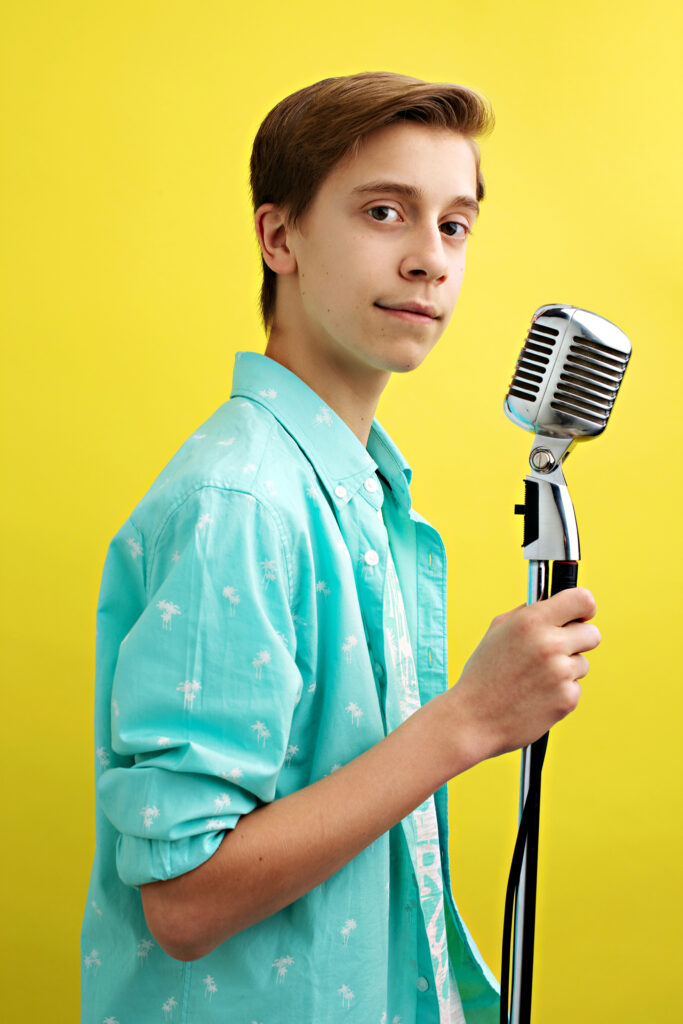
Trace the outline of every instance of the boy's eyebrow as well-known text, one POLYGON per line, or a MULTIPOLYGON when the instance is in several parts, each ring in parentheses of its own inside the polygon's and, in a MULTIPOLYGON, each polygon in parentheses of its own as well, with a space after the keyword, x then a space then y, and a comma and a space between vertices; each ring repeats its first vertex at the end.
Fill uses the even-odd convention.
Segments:
MULTIPOLYGON (((351 194, 361 194, 382 192, 398 194, 410 200, 417 201, 425 198, 422 189, 404 183, 385 181, 373 181, 354 187, 351 194)), ((453 197, 447 205, 465 207, 471 210, 475 215, 479 215, 480 208, 479 204, 473 196, 465 194, 453 197)))

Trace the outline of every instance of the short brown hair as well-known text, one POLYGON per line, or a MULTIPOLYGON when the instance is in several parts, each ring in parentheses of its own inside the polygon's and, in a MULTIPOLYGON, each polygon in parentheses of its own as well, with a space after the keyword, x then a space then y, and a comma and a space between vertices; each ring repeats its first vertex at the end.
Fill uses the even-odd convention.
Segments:
MULTIPOLYGON (((455 131, 471 138, 476 158, 478 200, 484 197, 484 182, 480 170, 479 151, 474 139, 491 129, 494 115, 485 100, 475 92, 461 85, 428 83, 412 77, 386 72, 366 72, 349 76, 325 79, 298 91, 279 102, 264 119, 255 137, 251 158, 251 186, 254 209, 265 203, 273 203, 287 209, 289 222, 295 224, 310 205, 325 178, 339 161, 357 150, 363 138, 375 130, 403 119, 455 131)), ((263 282, 261 292, 261 311, 266 330, 271 326, 274 314, 277 276, 263 260, 263 282)))

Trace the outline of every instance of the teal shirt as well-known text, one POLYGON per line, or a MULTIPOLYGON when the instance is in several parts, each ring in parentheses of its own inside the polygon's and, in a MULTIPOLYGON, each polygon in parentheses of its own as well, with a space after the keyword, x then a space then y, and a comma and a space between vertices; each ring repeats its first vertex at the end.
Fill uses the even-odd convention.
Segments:
MULTIPOLYGON (((146 928, 138 886, 185 873, 207 860, 243 814, 322 779, 378 742, 406 716, 396 693, 398 660, 384 593, 388 570, 395 564, 421 704, 443 690, 447 683, 445 551, 439 534, 410 508, 410 468, 379 424, 374 422, 366 450, 336 414, 296 376, 266 357, 246 352, 237 356, 232 396, 179 450, 112 542, 106 561, 98 607, 95 730, 97 785, 97 846, 82 933, 82 1023, 330 1024, 354 1020, 364 1024, 437 1024, 439 1017, 434 968, 419 890, 420 827, 419 808, 321 885, 281 911, 227 941, 198 962, 182 963, 163 953, 146 928)), ((446 787, 434 794, 448 934, 448 954, 468 1024, 494 1024, 498 1018, 498 989, 452 902, 448 868, 446 787)))

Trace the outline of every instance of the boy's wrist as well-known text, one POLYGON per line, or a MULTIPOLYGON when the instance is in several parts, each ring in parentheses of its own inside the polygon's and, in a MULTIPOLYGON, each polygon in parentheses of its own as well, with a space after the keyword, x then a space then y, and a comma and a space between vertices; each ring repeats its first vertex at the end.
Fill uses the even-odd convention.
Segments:
POLYGON ((432 700, 422 708, 433 716, 433 728, 438 748, 442 753, 443 759, 445 782, 465 772, 486 758, 485 741, 481 735, 474 718, 469 713, 457 684, 432 700))

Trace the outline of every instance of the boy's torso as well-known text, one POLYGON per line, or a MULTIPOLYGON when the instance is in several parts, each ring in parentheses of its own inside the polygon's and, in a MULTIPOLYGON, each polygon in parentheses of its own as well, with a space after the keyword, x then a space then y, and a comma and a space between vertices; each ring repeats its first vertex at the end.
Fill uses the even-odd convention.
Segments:
MULTIPOLYGON (((416 835, 412 817, 307 896, 194 964, 178 964, 157 948, 146 929, 137 891, 119 882, 112 851, 118 830, 118 871, 132 885, 180 873, 207 859, 242 812, 313 782, 379 741, 401 718, 382 695, 382 674, 388 667, 383 597, 390 542, 401 584, 422 702, 445 686, 445 560, 439 535, 410 511, 407 465, 380 428, 374 428, 367 451, 299 379, 264 357, 243 354, 232 398, 183 446, 112 544, 101 597, 98 648, 97 744, 101 803, 117 830, 98 810, 98 852, 84 925, 84 1021, 112 1016, 146 1023, 156 999, 160 1020, 270 1020, 332 1021, 354 1015, 360 1020, 438 1021, 432 965, 418 899, 405 887, 415 885, 416 835), (140 663, 164 668, 137 679, 140 663), (130 603, 115 600, 126 578, 130 603), (227 676, 232 700, 225 705, 227 676)), ((464 934, 459 975, 467 992, 496 1009, 489 975, 464 934)), ((444 794, 437 795, 440 841, 448 891, 444 794)))

